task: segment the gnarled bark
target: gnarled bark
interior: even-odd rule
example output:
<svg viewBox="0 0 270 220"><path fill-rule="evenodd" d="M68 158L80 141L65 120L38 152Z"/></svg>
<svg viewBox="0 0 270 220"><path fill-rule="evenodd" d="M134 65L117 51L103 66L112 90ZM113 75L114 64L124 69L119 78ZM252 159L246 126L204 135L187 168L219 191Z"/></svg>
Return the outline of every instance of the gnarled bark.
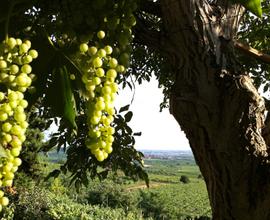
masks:
<svg viewBox="0 0 270 220"><path fill-rule="evenodd" d="M178 122L188 138L196 160L205 179L213 213L213 219L218 220L270 220L270 184L268 158L269 149L266 145L261 133L264 123L264 102L253 85L249 76L241 70L234 55L231 43L237 31L242 13L242 8L238 5L231 5L225 1L216 1L217 5L211 5L203 0L162 0L161 5L163 22L166 35L166 47L171 57L171 63L177 76L175 84L170 101L171 112Z"/></svg>

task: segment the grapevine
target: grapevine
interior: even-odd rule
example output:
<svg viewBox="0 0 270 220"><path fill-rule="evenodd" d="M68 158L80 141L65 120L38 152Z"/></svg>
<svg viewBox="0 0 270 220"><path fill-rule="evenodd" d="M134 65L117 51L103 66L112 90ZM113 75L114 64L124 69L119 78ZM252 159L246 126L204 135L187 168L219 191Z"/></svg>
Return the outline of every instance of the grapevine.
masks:
<svg viewBox="0 0 270 220"><path fill-rule="evenodd" d="M86 109L88 130L88 137L85 142L86 146L96 158L100 162L106 159L113 150L112 146L114 139L115 130L112 125L114 118L115 111L114 106L114 102L118 89L118 79L126 70L129 66L129 62L131 49L130 46L132 39L132 33L131 29L136 23L133 13L136 7L133 2L128 2L116 3L111 8L107 9L100 6L99 17L92 16L87 13L86 21L89 22L94 20L100 25L95 30L81 38L78 48L78 52L73 58L80 68L82 73L81 79L84 84L87 95L87 100ZM115 8L118 10L111 11ZM116 30L119 34L115 34Z"/></svg>
<svg viewBox="0 0 270 220"><path fill-rule="evenodd" d="M1 85L0 100L0 145L3 150L0 161L0 187L11 187L13 183L14 174L22 162L19 157L22 146L26 138L25 133L28 126L25 110L29 103L24 99L24 94L31 85L34 76L30 64L32 60L37 58L38 54L36 50L31 49L31 42L28 40L23 41L20 39L8 38L0 44L0 81ZM0 189L0 210L9 203L8 198L4 196L4 191Z"/></svg>

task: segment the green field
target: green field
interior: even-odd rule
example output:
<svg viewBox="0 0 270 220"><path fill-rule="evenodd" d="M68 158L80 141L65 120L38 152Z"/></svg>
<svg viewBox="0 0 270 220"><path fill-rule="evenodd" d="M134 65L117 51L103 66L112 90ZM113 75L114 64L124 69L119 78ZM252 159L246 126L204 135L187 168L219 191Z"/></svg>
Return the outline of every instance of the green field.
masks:
<svg viewBox="0 0 270 220"><path fill-rule="evenodd" d="M188 158L177 158L159 158L145 159L145 168L149 176L150 182L148 189L143 181L134 182L119 172L117 176L112 175L104 181L94 180L90 182L88 188L83 188L77 193L74 187L69 185L69 180L67 176L60 175L57 179L37 182L29 179L25 176L21 175L17 181L17 188L18 194L11 199L11 205L4 211L5 215L3 220L16 219L45 219L56 219L71 220L75 219L88 220L116 220L114 219L125 220L153 219L162 220L187 220L198 219L203 216L201 219L210 219L211 213L204 180L200 176L200 172L192 157ZM51 170L59 167L59 161L63 160L62 156L53 155L52 157L46 158L42 156L43 163L46 164L43 171L47 173ZM189 179L188 183L179 182L182 175ZM15 213L13 216L12 211Z"/></svg>

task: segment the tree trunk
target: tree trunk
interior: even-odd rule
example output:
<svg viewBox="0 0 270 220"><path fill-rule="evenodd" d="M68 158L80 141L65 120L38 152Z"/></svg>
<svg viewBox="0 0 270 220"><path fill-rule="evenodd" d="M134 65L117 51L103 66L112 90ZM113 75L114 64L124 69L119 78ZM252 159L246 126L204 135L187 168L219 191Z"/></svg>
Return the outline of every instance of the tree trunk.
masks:
<svg viewBox="0 0 270 220"><path fill-rule="evenodd" d="M264 102L253 85L252 81L239 65L231 45L237 31L242 13L242 8L237 5L232 5L226 2L222 5L221 1L217 1L220 6L212 5L203 0L161 0L162 14L166 36L165 46L170 55L173 70L176 74L176 80L170 100L170 110L176 119L188 138L197 163L205 179L214 220L270 220L270 171L268 163L268 157L269 149L266 145L261 133L264 123L264 115L265 111Z"/></svg>

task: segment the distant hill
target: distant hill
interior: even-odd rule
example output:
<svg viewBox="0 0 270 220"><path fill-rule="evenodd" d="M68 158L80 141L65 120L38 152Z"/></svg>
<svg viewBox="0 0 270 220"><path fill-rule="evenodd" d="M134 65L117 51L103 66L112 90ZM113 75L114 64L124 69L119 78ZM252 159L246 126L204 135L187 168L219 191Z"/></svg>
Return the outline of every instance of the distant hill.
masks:
<svg viewBox="0 0 270 220"><path fill-rule="evenodd" d="M147 159L171 159L190 160L194 160L194 157L191 151L183 151L165 150L139 150L145 155L143 156ZM50 162L57 162L62 161L66 159L66 156L64 152L62 151L56 152L58 151L54 150L52 151L47 153L46 156Z"/></svg>
<svg viewBox="0 0 270 220"><path fill-rule="evenodd" d="M163 150L139 150L144 154L145 158L151 158L168 159L194 159L193 155L191 151L181 151Z"/></svg>

